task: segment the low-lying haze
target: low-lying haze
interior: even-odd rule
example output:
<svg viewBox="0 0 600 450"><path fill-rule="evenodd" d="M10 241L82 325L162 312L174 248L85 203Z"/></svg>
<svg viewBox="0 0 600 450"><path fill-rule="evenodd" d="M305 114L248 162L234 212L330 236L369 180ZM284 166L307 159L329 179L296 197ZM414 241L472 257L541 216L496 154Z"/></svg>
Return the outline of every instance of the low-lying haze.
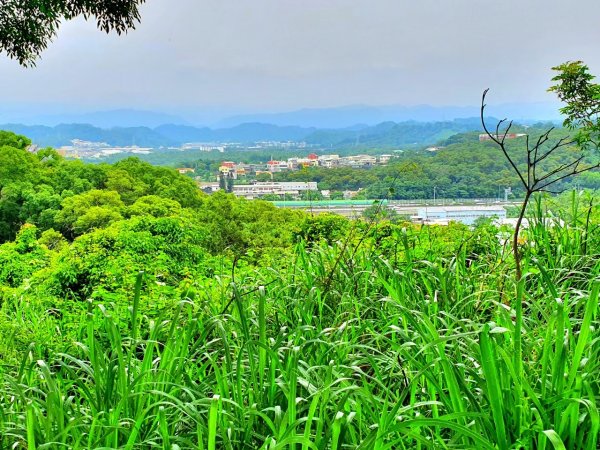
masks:
<svg viewBox="0 0 600 450"><path fill-rule="evenodd" d="M545 92L550 83L551 67L567 60L583 59L595 74L600 68L600 53L596 50L600 37L600 2L593 0L570 2L554 0L506 0L501 2L466 0L439 1L377 0L261 0L245 1L223 0L151 0L142 7L142 23L126 36L107 35L97 30L94 23L77 20L65 23L35 68L23 68L3 55L0 59L0 101L4 106L3 120L27 116L28 112L55 114L61 112L79 113L116 108L131 108L175 114L194 123L214 123L230 115L352 105L399 105L476 106L483 88L491 87L490 103L525 103L553 101L553 97Z"/></svg>

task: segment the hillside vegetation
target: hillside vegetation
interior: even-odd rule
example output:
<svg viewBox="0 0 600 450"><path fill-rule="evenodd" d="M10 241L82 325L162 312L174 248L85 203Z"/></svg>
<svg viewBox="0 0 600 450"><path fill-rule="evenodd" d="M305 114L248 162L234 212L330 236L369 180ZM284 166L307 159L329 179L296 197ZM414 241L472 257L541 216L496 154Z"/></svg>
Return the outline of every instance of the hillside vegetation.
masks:
<svg viewBox="0 0 600 450"><path fill-rule="evenodd" d="M384 122L375 126L357 125L352 127L336 129L317 129L313 127L285 126L272 125L267 123L245 123L226 128L212 128L167 124L154 127L123 127L101 128L87 124L61 124L53 127L45 126L31 126L19 124L3 124L0 128L27 135L39 146L61 146L70 145L72 140L77 139L98 142L104 142L116 146L169 147L191 142L235 142L245 144L261 141L305 141L311 144L328 147L367 146L393 147L398 146L431 144L458 133L481 129L478 119L462 119L453 121L437 122Z"/></svg>
<svg viewBox="0 0 600 450"><path fill-rule="evenodd" d="M316 216L280 209L264 202L240 200L226 194L202 195L192 181L171 170L128 159L112 165L91 165L63 159L50 149L29 154L27 138L1 132L0 145L0 448L246 449L511 449L594 449L598 447L600 378L600 324L598 313L600 282L600 212L593 198L574 192L557 199L537 199L522 241L524 278L515 291L511 253L504 243L508 234L486 222L472 229L455 223L445 228L356 221L328 215Z"/></svg>
<svg viewBox="0 0 600 450"><path fill-rule="evenodd" d="M367 198L417 199L431 198L435 187L439 198L493 198L503 196L504 188L511 187L517 196L522 196L519 179L510 165L493 142L479 142L479 133L470 132L457 134L441 142L436 151L408 151L398 154L389 165L357 170L350 168L329 168L313 167L298 171L289 171L276 174L274 179L284 181L318 181L320 189L327 189L339 191L349 189L353 190L364 189L362 195ZM569 162L578 151L577 147L573 145L556 152L543 162L543 168L553 168ZM523 168L526 164L524 149L525 136L506 142L519 168ZM600 189L600 173L596 171L583 174L577 179L577 186L592 189ZM530 141L535 142L547 129L539 125L522 131L527 131ZM561 190L574 186L572 179L565 179L556 189ZM566 129L559 129L554 132L554 140L570 135ZM595 163L599 158L597 154L588 154L585 162ZM550 141L542 149L549 147Z"/></svg>

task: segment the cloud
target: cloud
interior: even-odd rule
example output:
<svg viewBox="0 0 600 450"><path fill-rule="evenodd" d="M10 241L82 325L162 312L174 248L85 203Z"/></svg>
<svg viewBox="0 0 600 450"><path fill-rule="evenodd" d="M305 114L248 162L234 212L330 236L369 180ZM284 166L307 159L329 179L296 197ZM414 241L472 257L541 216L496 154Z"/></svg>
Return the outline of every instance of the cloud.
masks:
<svg viewBox="0 0 600 450"><path fill-rule="evenodd" d="M355 104L408 104L467 105L477 103L482 88L492 87L492 102L548 101L547 89L551 75L550 67L570 59L582 59L600 74L600 56L596 47L600 34L597 19L600 15L600 1L584 0L574 3L555 0L502 1L474 0L285 0L152 0L143 5L141 26L126 36L108 36L96 30L94 23L77 20L65 24L35 69L24 69L4 57L0 58L0 102L42 102L90 108L117 107L160 108L174 110L212 107L265 110L275 110Z"/></svg>

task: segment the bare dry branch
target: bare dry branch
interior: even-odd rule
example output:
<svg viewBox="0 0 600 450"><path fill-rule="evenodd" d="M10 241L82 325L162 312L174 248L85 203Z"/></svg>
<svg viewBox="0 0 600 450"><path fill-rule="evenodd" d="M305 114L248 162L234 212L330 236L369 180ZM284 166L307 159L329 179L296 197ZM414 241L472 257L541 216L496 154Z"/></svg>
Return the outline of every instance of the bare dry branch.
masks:
<svg viewBox="0 0 600 450"><path fill-rule="evenodd" d="M502 143L504 144L504 142L512 127L513 123L513 121L511 120L508 125L504 132L502 139Z"/></svg>
<svg viewBox="0 0 600 450"><path fill-rule="evenodd" d="M575 172L579 165L584 158L584 156L580 156L580 157L568 164L562 164L556 168L551 171L547 173L539 179L537 181L538 183L546 180L559 173L574 167ZM533 185L532 188L536 188Z"/></svg>
<svg viewBox="0 0 600 450"><path fill-rule="evenodd" d="M600 168L600 163L594 165L586 167L582 169L575 169L571 172L563 175L535 189L537 191L545 190L549 186L556 183L569 177L578 175L585 172L595 169Z"/></svg>
<svg viewBox="0 0 600 450"><path fill-rule="evenodd" d="M561 138L557 143L552 146L549 150L537 159L534 159L534 164L538 164L549 156L555 151L560 148L574 144L576 142L573 140L567 140L567 138Z"/></svg>
<svg viewBox="0 0 600 450"><path fill-rule="evenodd" d="M504 155L511 165L513 169L519 177L524 187L528 190L529 186L520 170L510 156L504 144L504 140L501 141L497 139L499 126L507 119L500 120L496 128L497 133L495 137L491 134L486 125L484 120L486 103L485 105L485 98L489 90L490 89L486 89L482 96L482 100L480 114L483 129L493 142L495 142L501 149ZM512 126L512 120L511 123Z"/></svg>

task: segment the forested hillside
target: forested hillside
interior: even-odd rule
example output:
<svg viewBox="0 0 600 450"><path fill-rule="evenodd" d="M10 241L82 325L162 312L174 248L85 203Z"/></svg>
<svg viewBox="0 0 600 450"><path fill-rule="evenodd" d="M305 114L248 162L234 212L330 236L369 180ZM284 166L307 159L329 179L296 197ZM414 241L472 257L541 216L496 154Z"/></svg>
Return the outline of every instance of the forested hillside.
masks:
<svg viewBox="0 0 600 450"><path fill-rule="evenodd" d="M550 448L595 449L598 444L599 334L600 210L590 194L571 192L555 199L537 198L521 243L526 277L514 296L514 264L504 240L511 234L483 221L473 229L455 223L445 227L420 227L405 223L353 221L330 215L313 216L223 194L202 195L192 181L171 170L128 159L113 165L91 165L63 159L50 149L28 153L29 139L9 133L0 133L0 448L229 448L362 449L387 448Z"/></svg>
<svg viewBox="0 0 600 450"><path fill-rule="evenodd" d="M481 129L481 123L476 117L471 119L458 119L451 121L426 123L413 121L399 122L383 122L377 125L368 127L357 127L335 130L318 130L306 137L306 141L313 144L338 147L351 146L388 148L401 146L405 147L436 143L456 134Z"/></svg>
<svg viewBox="0 0 600 450"><path fill-rule="evenodd" d="M76 313L89 298L112 303L126 311L132 281L140 270L146 272L146 281L161 299L150 307L156 311L182 297L186 281L226 270L235 255L244 255L239 264L267 262L290 249L293 234L301 231L301 214L279 210L267 203L242 201L226 195L205 196L194 182L171 169L151 166L136 159L126 159L114 165L95 165L65 160L49 148L33 154L27 151L30 141L24 137L5 132L0 132L0 297L5 308L9 299L16 301L24 295L42 311L59 309L72 302L64 313ZM28 323L17 327L10 321L0 321L5 328L1 333L0 359L7 363L26 349L30 342L44 342L50 349L52 343L64 339L47 330ZM45 318L52 322L55 318L51 315Z"/></svg>
<svg viewBox="0 0 600 450"><path fill-rule="evenodd" d="M130 146L135 145L154 148L176 146L191 142L233 142L245 144L261 141L304 141L317 146L341 148L339 147L358 146L362 147L377 146L385 148L401 146L412 146L434 143L458 133L480 129L479 119L461 119L447 122L385 122L375 126L358 125L339 129L316 129L315 127L279 126L266 123L244 123L232 127L212 129L207 127L200 127L166 124L152 128L144 127L114 127L105 129L85 124L63 124L52 127L46 126L32 126L17 124L3 124L0 128L29 136L36 145L57 147L68 145L75 139L98 142L103 142L116 146Z"/></svg>
<svg viewBox="0 0 600 450"><path fill-rule="evenodd" d="M455 198L490 198L502 196L505 187L511 187L518 196L522 195L519 179L502 153L493 142L479 142L479 133L460 133L440 142L436 151L408 151L397 155L389 165L365 169L337 168L332 169L315 167L297 171L289 171L276 174L274 179L284 181L318 181L320 189L343 190L349 189L353 190L364 189L363 197L375 199L382 198L407 199L431 198L435 186L438 197ZM569 161L579 150L573 145L553 154L543 162L543 167L556 167ZM519 167L526 166L525 151L526 137L522 136L508 142L508 147ZM583 174L577 180L577 186L592 189L600 189L600 173L596 171ZM534 142L548 130L541 124L521 131L527 131L530 141ZM560 138L570 135L567 129L559 129L554 132L554 139L541 148L547 149ZM556 189L561 190L571 187L573 179L565 179ZM598 154L590 153L586 157L586 162L597 162L599 158Z"/></svg>

